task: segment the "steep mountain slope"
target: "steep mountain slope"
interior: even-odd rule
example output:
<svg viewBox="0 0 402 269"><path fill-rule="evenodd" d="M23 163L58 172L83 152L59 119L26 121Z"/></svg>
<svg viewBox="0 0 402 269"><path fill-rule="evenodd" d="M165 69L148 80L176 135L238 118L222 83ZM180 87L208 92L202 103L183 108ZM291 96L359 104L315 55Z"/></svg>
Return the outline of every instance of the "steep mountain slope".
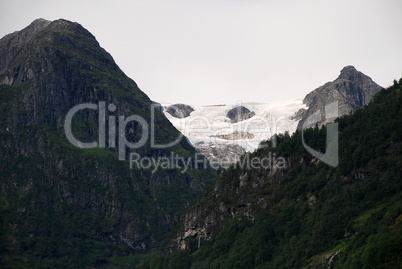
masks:
<svg viewBox="0 0 402 269"><path fill-rule="evenodd" d="M321 113L317 121L305 126L312 127L326 123L331 122L333 118L326 119L325 106L338 101L338 115L345 115L367 104L381 88L366 75L358 71L352 66L346 66L341 71L339 76L336 80L327 83L306 95L303 100L299 99L264 104L258 103L246 103L235 105L214 105L194 107L195 111L188 110L185 117L174 117L165 110L165 114L175 127L188 137L193 145L209 159L215 163L222 163L224 168L229 163L235 163L244 152L252 152L258 148L260 142L269 138L273 135L288 131L291 135L297 128L301 129L304 122L309 116L317 112Z"/></svg>
<svg viewBox="0 0 402 269"><path fill-rule="evenodd" d="M94 36L80 25L66 20L48 21L39 18L25 29L8 35L0 40L0 214L1 235L0 258L2 266L55 266L80 267L114 262L118 264L120 257L135 253L146 253L151 249L162 246L171 227L178 219L180 214L206 185L211 183L213 175L210 170L195 170L192 158L187 170L171 166L166 169L155 169L149 165L147 170L135 165L131 170L128 161L119 161L118 152L121 159L128 159L130 148L121 146L121 136L134 143L143 138L144 125L131 121L119 132L120 123L115 126L115 134L110 127L114 120L135 115L141 117L151 129L150 133L142 147L135 149L135 153L150 160L171 157L194 158L195 149L184 139L166 149L152 147L150 139L153 126L155 144L167 144L179 137L179 133L159 110L151 111L151 100L122 72L108 53L100 47ZM68 141L64 127L67 113L75 106L84 103L95 105L98 109L84 109L74 115L72 125L72 134L82 142L98 142L100 147L85 149L75 147ZM101 102L105 102L106 110L103 115ZM102 130L102 113L106 129ZM104 130L104 143L100 136ZM154 126L151 120L153 112Z"/></svg>
<svg viewBox="0 0 402 269"><path fill-rule="evenodd" d="M317 123L319 125L329 122L325 117L325 106L338 101L338 115L344 115L354 111L364 105L368 104L376 93L381 90L380 86L373 82L371 78L361 72L357 71L353 66L346 66L341 71L339 77L332 82L329 82L309 93L303 100L303 102L308 108L307 110L303 109L297 112L297 119L302 119L297 127L300 129L304 120L309 116L318 111L321 111L321 118ZM314 127L316 123L312 123L309 127Z"/></svg>
<svg viewBox="0 0 402 269"><path fill-rule="evenodd" d="M380 91L368 105L336 120L339 125L339 165L334 168L314 158L303 147L300 130L291 135L281 134L276 137L276 145L270 140L263 143L264 147L249 155L244 156L240 162L225 171L221 171L214 187L183 216L181 225L169 243L170 256L156 255L138 268L190 268L400 268L402 261L401 249L402 243L402 173L402 79L389 89ZM308 145L320 151L325 151L326 127L304 130L304 136ZM269 161L269 165L260 165L254 160Z"/></svg>

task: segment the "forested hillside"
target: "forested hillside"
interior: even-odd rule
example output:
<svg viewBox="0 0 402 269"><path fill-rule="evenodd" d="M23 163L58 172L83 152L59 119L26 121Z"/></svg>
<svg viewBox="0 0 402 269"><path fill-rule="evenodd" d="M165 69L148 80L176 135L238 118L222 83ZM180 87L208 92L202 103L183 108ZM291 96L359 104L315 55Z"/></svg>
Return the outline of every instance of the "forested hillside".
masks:
<svg viewBox="0 0 402 269"><path fill-rule="evenodd" d="M285 158L288 165L284 171L265 169L250 170L234 166L225 171L220 171L215 187L204 194L203 198L187 212L182 219L181 227L171 240L171 254L155 253L138 268L400 268L402 264L402 173L402 78L392 86L379 92L370 103L352 114L337 119L339 126L339 165L334 168L314 158L303 148L300 130L291 135L283 134L276 136L276 146L271 139L263 143L263 147L249 156L262 158L274 153ZM326 127L304 130L307 144L315 149L325 150ZM177 245L181 240L185 240L183 245Z"/></svg>
<svg viewBox="0 0 402 269"><path fill-rule="evenodd" d="M169 233L185 209L193 203L204 187L213 183L214 171L190 168L185 171L173 166L169 169L160 169L152 173L152 169L130 168L128 158L130 149L124 145L119 147L121 138L125 137L132 142L138 141L145 127L135 122L127 123L119 134L110 132L113 128L104 129L103 146L101 146L101 103L110 108L104 114L103 126L108 126L119 117L127 118L134 115L141 118L155 130L155 144L165 144L175 141L180 134L160 111L151 111L153 102L140 90L135 82L124 74L111 57L99 44L95 37L79 24L61 19L53 22L39 19L24 29L8 35L0 40L0 268L81 268L92 266L121 265L121 261L129 260L166 244ZM188 159L193 158L197 151L184 139L167 149L157 149L151 146L150 134L142 147L135 149L136 153L148 159L166 158L173 155ZM99 147L87 149L78 148L69 142L64 124L66 116L74 106L90 103L99 109L78 111L72 122L72 133L82 142L99 141ZM126 161L119 159L118 151L122 151Z"/></svg>

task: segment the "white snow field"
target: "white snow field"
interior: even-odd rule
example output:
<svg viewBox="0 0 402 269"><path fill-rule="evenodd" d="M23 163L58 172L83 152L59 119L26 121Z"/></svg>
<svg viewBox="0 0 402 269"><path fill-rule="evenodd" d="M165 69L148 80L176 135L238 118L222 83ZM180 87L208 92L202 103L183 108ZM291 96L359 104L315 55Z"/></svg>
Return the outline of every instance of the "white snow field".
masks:
<svg viewBox="0 0 402 269"><path fill-rule="evenodd" d="M164 109L164 113L174 126L184 135L189 138L190 142L197 147L203 146L212 147L216 145L222 145L237 144L249 152L253 152L258 146L261 141L268 139L274 134L284 133L286 130L291 134L297 129L298 120L292 120L291 118L299 109L306 108L301 98L283 102L263 103L238 103L234 105L212 105L193 107L194 111L188 117L181 119L173 117ZM226 116L228 110L238 106L242 106L256 113L253 117L233 124ZM229 135L234 134L227 139L222 139L222 135ZM163 108L171 104L162 104Z"/></svg>

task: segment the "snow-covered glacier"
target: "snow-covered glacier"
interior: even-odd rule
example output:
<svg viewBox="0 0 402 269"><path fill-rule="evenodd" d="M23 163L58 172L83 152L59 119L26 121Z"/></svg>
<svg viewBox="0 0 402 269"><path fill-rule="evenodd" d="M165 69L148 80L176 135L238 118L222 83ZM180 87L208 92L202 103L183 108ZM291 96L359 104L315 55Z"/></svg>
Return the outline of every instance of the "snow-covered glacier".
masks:
<svg viewBox="0 0 402 269"><path fill-rule="evenodd" d="M262 103L240 103L229 105L216 105L192 106L193 110L189 116L184 118L177 118L173 116L166 111L170 104L161 104L164 108L164 114L179 131L188 138L193 145L197 148L207 147L207 148L231 146L238 145L246 151L251 152L258 148L260 142L269 138L274 134L283 133L287 131L292 134L297 128L298 120L292 118L298 110L306 107L302 102L302 98L282 102ZM244 107L254 114L252 117L238 122L232 122L227 116L228 111L238 107Z"/></svg>

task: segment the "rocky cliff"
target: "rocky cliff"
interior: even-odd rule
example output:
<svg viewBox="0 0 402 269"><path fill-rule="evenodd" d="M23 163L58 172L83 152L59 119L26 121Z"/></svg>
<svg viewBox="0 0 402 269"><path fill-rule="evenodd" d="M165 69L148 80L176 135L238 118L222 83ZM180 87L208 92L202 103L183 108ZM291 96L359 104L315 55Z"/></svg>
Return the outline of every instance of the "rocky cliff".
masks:
<svg viewBox="0 0 402 269"><path fill-rule="evenodd" d="M356 110L364 105L368 104L376 93L381 90L381 87L374 82L371 78L361 72L356 70L353 66L347 66L342 69L338 78L331 82L329 82L311 92L304 97L303 102L308 108L299 110L295 115L295 118L300 120L298 127L300 129L304 121L311 115L317 112L321 113L319 118L317 118L318 121L311 124L307 124L306 126L312 127L316 124L321 125L329 122L334 119L327 120L325 113L325 106L338 101L338 114L339 116L347 114Z"/></svg>
<svg viewBox="0 0 402 269"><path fill-rule="evenodd" d="M238 161L242 155L247 152L241 146L234 144L213 144L211 143L207 144L203 142L199 142L195 144L196 150L202 154L212 163L216 164L214 168L222 167L226 167Z"/></svg>
<svg viewBox="0 0 402 269"><path fill-rule="evenodd" d="M189 116L190 116L191 112L195 111L194 110L191 106L183 104L174 104L176 105L167 106L166 108L166 112L170 114L174 117L179 118L185 118Z"/></svg>
<svg viewBox="0 0 402 269"><path fill-rule="evenodd" d="M74 268L110 262L109 258L138 253L146 253L153 248L163 245L172 224L178 221L180 214L204 187L211 182L213 175L209 170L194 170L190 161L187 172L174 166L167 169L143 169L137 165L130 169L129 161L119 161L117 154L120 136L112 131L113 119L134 115L139 116L151 127L151 115L154 115L154 143L166 144L175 140L180 135L159 109L151 111L151 100L137 87L136 83L122 72L108 53L100 47L94 36L79 24L62 19L54 21L39 19L24 29L5 36L0 41L0 195L2 252L20 261L22 266L36 267L35 262L46 260L49 266L60 266L67 262ZM148 136L143 147L135 149L135 153L150 160L172 156L191 158L195 152L194 148L184 139L167 149L153 148ZM99 141L98 148L84 149L73 146L68 140L63 128L66 116L70 109L82 103L88 103L98 106L98 110L81 110L73 117L72 132L76 138L84 142ZM130 121L120 134L133 143L142 137L143 125ZM105 102L106 110L104 117L105 131L104 144L101 140L101 102ZM125 147L124 159L129 157L130 149Z"/></svg>
<svg viewBox="0 0 402 269"><path fill-rule="evenodd" d="M245 107L243 106L238 106L233 108L228 111L226 117L228 117L229 118L231 123L235 123L241 121L251 118L255 115L255 112L251 111Z"/></svg>

